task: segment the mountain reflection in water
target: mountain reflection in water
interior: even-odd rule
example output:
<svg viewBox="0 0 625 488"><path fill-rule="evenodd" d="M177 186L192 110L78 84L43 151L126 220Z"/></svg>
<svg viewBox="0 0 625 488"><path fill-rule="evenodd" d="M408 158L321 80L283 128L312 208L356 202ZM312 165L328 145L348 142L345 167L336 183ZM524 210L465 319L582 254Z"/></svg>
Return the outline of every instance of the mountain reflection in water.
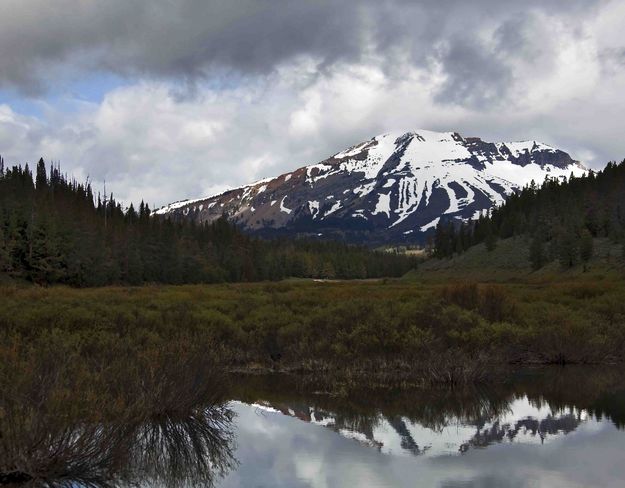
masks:
<svg viewBox="0 0 625 488"><path fill-rule="evenodd" d="M625 384L622 373L617 370L567 367L543 369L511 376L506 382L470 388L394 391L383 389L372 391L350 390L340 396L304 393L316 387L278 376L238 378L231 405L237 416L235 429L239 446L235 454L240 462L239 468L229 473L220 484L221 488L258 487L370 487L513 488L538 487L561 488L602 486L620 488L625 485L625 430Z"/></svg>
<svg viewBox="0 0 625 488"><path fill-rule="evenodd" d="M592 370L570 368L565 371L561 369L518 377L506 384L487 387L449 390L441 389L400 392L384 391L355 393L346 398L335 398L325 395L308 395L292 393L297 388L286 379L282 383L274 378L267 379L270 385L265 384L262 378L254 378L242 389L247 390L241 398L258 412L277 413L329 429L344 437L349 438L388 454L431 455L462 454L473 448L485 448L493 444L509 442L532 444L543 444L572 432L590 419L610 418L617 427L623 427L625 412L625 384L620 383L620 375L601 373L599 381ZM251 397L249 391L256 391L256 397Z"/></svg>
<svg viewBox="0 0 625 488"><path fill-rule="evenodd" d="M126 388L123 408L115 409L116 396L111 393L107 414L79 416L70 403L56 401L49 393L25 396L31 403L17 403L5 395L0 406L0 485L103 488L123 486L404 486L623 486L625 466L606 470L606 465L625 454L625 384L621 372L584 368L548 369L512 377L508 382L476 388L417 390L351 390L344 395L314 394L302 378L273 375L220 378L191 374L186 366L167 367L140 381L143 389ZM579 456L585 456L593 462L583 471ZM575 476L588 478L577 485Z"/></svg>
<svg viewBox="0 0 625 488"><path fill-rule="evenodd" d="M511 401L505 410L494 414L488 419L457 418L452 415L446 419L444 425L440 425L428 427L417 420L398 415L387 415L382 412L373 413L368 417L355 418L345 417L342 413L318 408L313 404L309 406L262 401L251 405L255 409L266 412L287 415L309 423L329 428L342 436L353 439L388 454L436 455L462 453L471 448L484 448L494 443L505 442L534 442L543 443L548 439L574 431L583 422L588 418L587 412L573 408L553 412L548 406L535 407L526 396Z"/></svg>

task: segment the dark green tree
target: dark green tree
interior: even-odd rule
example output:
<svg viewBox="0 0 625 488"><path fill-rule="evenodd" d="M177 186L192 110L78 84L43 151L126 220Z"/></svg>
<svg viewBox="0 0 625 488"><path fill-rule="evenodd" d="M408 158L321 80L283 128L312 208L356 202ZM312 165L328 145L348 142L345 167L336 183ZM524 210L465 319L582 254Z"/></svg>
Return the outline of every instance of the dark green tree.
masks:
<svg viewBox="0 0 625 488"><path fill-rule="evenodd" d="M593 256L594 246L593 238L591 233L587 229L583 229L580 240L580 257L583 263L584 267L584 271L586 271L588 263Z"/></svg>
<svg viewBox="0 0 625 488"><path fill-rule="evenodd" d="M559 229L555 242L558 261L563 268L569 268L574 266L578 263L579 257L579 239L572 228Z"/></svg>
<svg viewBox="0 0 625 488"><path fill-rule="evenodd" d="M486 248L489 252L493 251L496 248L497 244L497 237L494 232L490 229L486 232L485 243Z"/></svg>
<svg viewBox="0 0 625 488"><path fill-rule="evenodd" d="M541 268L545 265L547 260L543 240L539 236L535 236L532 240L530 245L529 252L529 257L532 269L537 270Z"/></svg>

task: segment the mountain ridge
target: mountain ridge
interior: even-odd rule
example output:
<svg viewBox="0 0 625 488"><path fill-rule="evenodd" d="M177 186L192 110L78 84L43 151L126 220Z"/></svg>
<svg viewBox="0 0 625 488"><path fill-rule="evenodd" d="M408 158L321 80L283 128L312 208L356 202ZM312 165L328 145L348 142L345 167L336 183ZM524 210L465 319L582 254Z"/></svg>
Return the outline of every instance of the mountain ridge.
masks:
<svg viewBox="0 0 625 488"><path fill-rule="evenodd" d="M572 173L578 176L587 172L585 167L565 152L534 140L513 142L487 142L478 137L464 137L456 132L440 132L419 130L381 134L337 153L318 163L301 167L273 178L268 178L209 197L176 202L157 210L156 214L208 223L224 214L250 233L265 236L300 236L334 238L369 244L423 242L441 219L468 220L503 202L507 196L533 181L539 184L547 177L564 178Z"/></svg>

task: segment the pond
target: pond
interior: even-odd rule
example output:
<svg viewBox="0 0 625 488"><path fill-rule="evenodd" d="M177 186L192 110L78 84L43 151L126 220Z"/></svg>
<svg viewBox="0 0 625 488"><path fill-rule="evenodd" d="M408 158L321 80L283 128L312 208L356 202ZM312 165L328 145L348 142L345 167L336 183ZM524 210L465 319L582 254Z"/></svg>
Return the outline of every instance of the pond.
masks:
<svg viewBox="0 0 625 488"><path fill-rule="evenodd" d="M403 389L373 389L344 388L330 391L311 387L310 379L277 375L230 377L224 392L211 403L170 408L178 394L175 383L156 397L162 399L147 408L144 401L121 421L102 416L98 421L79 420L68 415L70 405L62 405L62 411L49 411L45 417L25 415L24 408L0 412L0 485L23 485L59 487L156 486L277 487L553 487L625 487L625 375L616 368L566 367L517 372L495 383L459 388Z"/></svg>
<svg viewBox="0 0 625 488"><path fill-rule="evenodd" d="M256 381L257 401L233 401L230 406L237 413L235 431L237 446L235 455L241 464L218 485L225 487L405 487L550 487L625 486L625 385L609 374L579 369L541 371L518 375L502 385L468 389L397 392L378 392L377 399L366 393L352 393L346 398L291 393L281 382L270 378Z"/></svg>

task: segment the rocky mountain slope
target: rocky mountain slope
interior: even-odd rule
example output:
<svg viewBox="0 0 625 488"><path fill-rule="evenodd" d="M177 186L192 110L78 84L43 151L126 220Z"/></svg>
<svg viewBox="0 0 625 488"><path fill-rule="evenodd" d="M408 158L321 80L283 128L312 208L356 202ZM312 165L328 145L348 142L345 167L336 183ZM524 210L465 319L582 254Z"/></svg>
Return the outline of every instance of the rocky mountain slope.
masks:
<svg viewBox="0 0 625 488"><path fill-rule="evenodd" d="M489 143L475 137L463 137L457 133L420 130L413 132L383 134L338 153L317 164L302 167L292 172L237 188L212 197L178 202L159 209L157 214L210 222L225 213L248 232L266 236L289 235L326 237L371 244L421 242L434 230L439 220L476 218L482 212L503 202L508 194L534 181L539 185L546 177L559 178L582 174L587 170L565 152L535 141Z"/></svg>

